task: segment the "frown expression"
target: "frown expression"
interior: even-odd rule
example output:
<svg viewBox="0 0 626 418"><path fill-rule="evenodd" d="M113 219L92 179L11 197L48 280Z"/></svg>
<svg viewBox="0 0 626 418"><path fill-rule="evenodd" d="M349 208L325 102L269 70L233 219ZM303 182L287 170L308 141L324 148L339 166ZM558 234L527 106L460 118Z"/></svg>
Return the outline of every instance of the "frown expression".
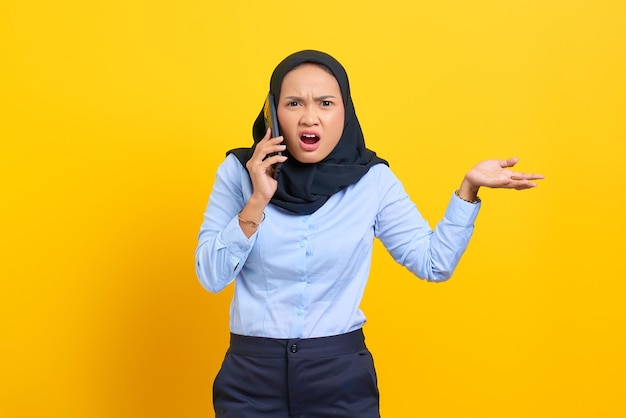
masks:
<svg viewBox="0 0 626 418"><path fill-rule="evenodd" d="M325 69L317 65L306 63L295 68L285 75L282 82L280 95L277 107L277 114L281 131L290 154L301 163L318 163L328 156L340 140L344 125L344 107L339 85L334 76Z"/></svg>

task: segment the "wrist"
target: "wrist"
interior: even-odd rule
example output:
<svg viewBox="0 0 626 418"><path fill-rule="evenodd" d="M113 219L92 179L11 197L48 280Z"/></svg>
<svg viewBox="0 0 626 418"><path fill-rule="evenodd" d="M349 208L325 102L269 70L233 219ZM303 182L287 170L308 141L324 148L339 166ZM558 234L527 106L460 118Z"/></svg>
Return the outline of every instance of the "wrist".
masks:
<svg viewBox="0 0 626 418"><path fill-rule="evenodd" d="M253 193L247 202L242 210L244 210L259 213L263 212L269 203L271 199L267 198L266 197L256 193Z"/></svg>
<svg viewBox="0 0 626 418"><path fill-rule="evenodd" d="M255 233L259 225L265 219L265 215L264 211L268 203L266 200L257 196L253 195L242 209L237 215L240 226L245 234L248 238Z"/></svg>
<svg viewBox="0 0 626 418"><path fill-rule="evenodd" d="M243 210L238 213L238 219L241 225L245 224L249 225L252 230L256 230L260 224L264 221L266 216L264 211L259 219L258 220L252 219L243 219L242 214Z"/></svg>
<svg viewBox="0 0 626 418"><path fill-rule="evenodd" d="M481 186L475 186L465 178L462 183L458 190L455 192L458 197L468 202L473 203L477 203L481 200L478 196L478 192Z"/></svg>

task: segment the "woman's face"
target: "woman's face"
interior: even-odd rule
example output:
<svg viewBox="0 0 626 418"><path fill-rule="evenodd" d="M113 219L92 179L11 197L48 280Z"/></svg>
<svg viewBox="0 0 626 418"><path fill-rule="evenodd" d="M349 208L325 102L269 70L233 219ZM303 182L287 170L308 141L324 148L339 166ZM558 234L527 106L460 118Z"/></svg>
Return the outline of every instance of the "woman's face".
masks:
<svg viewBox="0 0 626 418"><path fill-rule="evenodd" d="M344 107L339 85L334 76L318 65L305 63L287 73L282 82L281 91L277 106L277 114L281 131L290 154L299 161L303 163L316 163L326 158L339 142L343 131L344 121Z"/></svg>

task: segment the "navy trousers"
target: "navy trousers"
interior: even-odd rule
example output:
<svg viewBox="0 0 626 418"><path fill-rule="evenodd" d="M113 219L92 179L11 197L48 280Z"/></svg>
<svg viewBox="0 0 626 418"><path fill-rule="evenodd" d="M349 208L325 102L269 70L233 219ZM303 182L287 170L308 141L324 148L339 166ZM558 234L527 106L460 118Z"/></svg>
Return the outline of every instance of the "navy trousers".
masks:
<svg viewBox="0 0 626 418"><path fill-rule="evenodd" d="M216 418L323 418L327 417L358 418L379 418L379 397L376 374L372 357L365 344L363 332L359 330L336 336L307 339L272 339L231 334L230 347L213 385L213 398Z"/></svg>

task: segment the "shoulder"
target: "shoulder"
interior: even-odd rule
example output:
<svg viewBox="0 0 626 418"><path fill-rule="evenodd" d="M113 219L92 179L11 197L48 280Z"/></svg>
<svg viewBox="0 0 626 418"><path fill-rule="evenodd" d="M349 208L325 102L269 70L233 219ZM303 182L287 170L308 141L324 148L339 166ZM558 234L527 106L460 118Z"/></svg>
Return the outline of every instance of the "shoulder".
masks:
<svg viewBox="0 0 626 418"><path fill-rule="evenodd" d="M234 154L228 154L224 160L219 164L217 171L218 176L234 177L239 178L243 174L247 174L247 170L240 162Z"/></svg>
<svg viewBox="0 0 626 418"><path fill-rule="evenodd" d="M359 181L348 188L346 191L354 196L361 196L370 200L372 196L377 196L378 201L384 201L388 199L397 199L398 195L405 195L404 187L398 178L390 168L390 167L384 164L375 164L368 171Z"/></svg>
<svg viewBox="0 0 626 418"><path fill-rule="evenodd" d="M224 160L220 164L217 169L216 176L216 184L223 184L230 188L241 189L247 189L250 183L250 179L247 170L234 155L228 154Z"/></svg>
<svg viewBox="0 0 626 418"><path fill-rule="evenodd" d="M238 171L245 170L245 168L239 160L233 153L228 153L222 163L221 162L220 167L224 167L227 169L236 170Z"/></svg>
<svg viewBox="0 0 626 418"><path fill-rule="evenodd" d="M366 180L368 182L375 182L380 185L384 187L388 186L395 183L401 183L397 177L393 172L390 167L385 164L381 164L377 164L371 167L362 180Z"/></svg>
<svg viewBox="0 0 626 418"><path fill-rule="evenodd" d="M359 189L360 192L370 196L374 193L378 197L379 207L383 207L393 202L402 201L406 200L408 195L402 183L390 167L385 164L378 164L371 167L367 174L363 177Z"/></svg>

